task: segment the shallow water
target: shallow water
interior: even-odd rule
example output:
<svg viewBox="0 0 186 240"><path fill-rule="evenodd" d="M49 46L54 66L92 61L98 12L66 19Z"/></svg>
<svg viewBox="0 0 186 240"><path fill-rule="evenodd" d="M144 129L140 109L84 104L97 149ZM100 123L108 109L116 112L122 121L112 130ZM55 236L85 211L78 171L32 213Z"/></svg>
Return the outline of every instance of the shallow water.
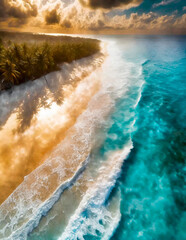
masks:
<svg viewBox="0 0 186 240"><path fill-rule="evenodd" d="M31 111L33 118L20 126L22 131L17 131L18 136L23 139L22 135L35 136L41 130L40 141L48 146L52 140L52 148L43 154L40 168L28 175L16 191L0 206L0 239L58 240L129 239L185 239L184 227L185 215L184 169L186 114L186 103L185 99L186 91L186 37L104 36L100 38L107 42L108 55L102 64L101 55L96 59L93 67L85 65L79 72L79 79L74 87L68 87L63 90L64 101L59 102L47 95L51 102L49 107L42 103L36 112ZM9 114L5 111L1 120L6 122L4 126L11 126L11 118L5 117ZM53 96L62 97L61 93L57 95L58 88L53 88ZM25 156L31 150L25 146ZM42 146L34 151L40 151L46 148ZM55 76L51 75L48 79L50 83ZM15 113L10 109L11 116L15 118ZM70 78L68 68L66 79ZM13 98L11 106L15 109ZM29 101L23 101L26 107ZM12 135L7 139L12 142ZM33 136L30 141L34 145ZM25 186L28 190L23 194ZM92 74L85 74L91 70ZM50 129L45 133L46 128Z"/></svg>

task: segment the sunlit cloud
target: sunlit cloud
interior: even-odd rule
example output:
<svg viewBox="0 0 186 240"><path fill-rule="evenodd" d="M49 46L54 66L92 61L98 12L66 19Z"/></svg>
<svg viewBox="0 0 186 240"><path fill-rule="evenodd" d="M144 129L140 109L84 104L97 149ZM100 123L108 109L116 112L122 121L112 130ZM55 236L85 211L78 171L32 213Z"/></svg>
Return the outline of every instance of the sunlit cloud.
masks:
<svg viewBox="0 0 186 240"><path fill-rule="evenodd" d="M25 1L19 0L14 0L10 1L12 0L7 1L3 0L0 0L0 14L1 18L12 17L17 18L21 18L36 17L38 13L37 5L36 5L34 1L28 0L23 0Z"/></svg>
<svg viewBox="0 0 186 240"><path fill-rule="evenodd" d="M170 4L176 1L174 0L164 0L158 3L153 4L154 9L155 8L161 6L165 6Z"/></svg>
<svg viewBox="0 0 186 240"><path fill-rule="evenodd" d="M23 31L48 32L77 33L107 33L111 34L122 33L134 33L149 34L160 33L168 34L166 33L182 34L186 32L186 21L184 15L180 15L177 9L169 14L161 14L154 11L140 13L136 10L128 15L126 15L124 10L140 5L140 4L146 0L103 0L99 1L95 0L72 0L68 1L64 0L47 0L49 1L41 0L27 0L25 1L21 0L9 1L0 0L0 20L1 28L6 29L18 29ZM164 0L154 4L152 2L152 9L156 9L156 7L163 7L173 2L174 0Z"/></svg>

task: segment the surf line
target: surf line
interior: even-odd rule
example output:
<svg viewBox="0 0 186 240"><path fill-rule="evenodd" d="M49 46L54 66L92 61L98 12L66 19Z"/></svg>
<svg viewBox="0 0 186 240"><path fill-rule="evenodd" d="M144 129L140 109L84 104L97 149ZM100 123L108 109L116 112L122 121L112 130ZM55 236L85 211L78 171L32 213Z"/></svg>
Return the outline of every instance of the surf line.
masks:
<svg viewBox="0 0 186 240"><path fill-rule="evenodd" d="M75 212L70 219L68 224L65 230L62 234L57 240L75 240L80 239L78 235L83 227L81 225L86 223L86 218L81 214L86 210L90 212L88 214L95 213L95 210L100 209L104 205L116 183L116 182L119 177L121 173L122 166L124 162L130 153L131 149L133 148L133 144L131 140L123 147L125 148L115 151L117 152L108 152L111 154L108 158L107 162L99 168L99 174L94 183L93 188L88 189L83 198L81 202ZM108 240L114 233L114 229L118 226L120 219L118 215L118 219L115 223L115 228L102 239Z"/></svg>
<svg viewBox="0 0 186 240"><path fill-rule="evenodd" d="M35 227L37 227L43 215L44 217L46 214L53 206L59 199L64 190L68 188L73 185L74 182L78 179L85 169L90 159L90 153L85 160L79 166L79 167L75 173L70 179L66 180L63 184L59 186L53 194L45 201L43 203L36 213L33 218L29 219L29 221L19 229L15 232L14 232L8 237L2 238L2 240L14 240L12 239L26 240L29 233L32 232Z"/></svg>

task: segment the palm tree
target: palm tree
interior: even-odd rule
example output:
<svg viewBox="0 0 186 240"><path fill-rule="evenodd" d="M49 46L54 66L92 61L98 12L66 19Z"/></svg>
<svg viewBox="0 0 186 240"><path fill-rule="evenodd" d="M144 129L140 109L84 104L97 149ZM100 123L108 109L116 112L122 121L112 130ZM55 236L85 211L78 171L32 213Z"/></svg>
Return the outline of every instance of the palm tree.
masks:
<svg viewBox="0 0 186 240"><path fill-rule="evenodd" d="M4 49L2 39L0 37L0 63L3 57L3 51ZM1 71L0 74L1 76Z"/></svg>
<svg viewBox="0 0 186 240"><path fill-rule="evenodd" d="M35 65L39 75L41 76L41 75L46 74L49 67L49 61L46 53L43 49L43 51L38 51L40 52L36 53L35 61ZM46 75L42 76L44 77L47 83L48 86L48 82L45 76Z"/></svg>
<svg viewBox="0 0 186 240"><path fill-rule="evenodd" d="M14 56L15 60L20 61L22 58L22 50L21 46L15 43L11 48Z"/></svg>
<svg viewBox="0 0 186 240"><path fill-rule="evenodd" d="M25 76L25 81L32 80L34 80L34 71L33 73L34 65L34 61L32 56L27 54L24 58L23 65L23 72Z"/></svg>
<svg viewBox="0 0 186 240"><path fill-rule="evenodd" d="M28 45L25 43L22 44L22 50L25 57L28 53L29 51Z"/></svg>
<svg viewBox="0 0 186 240"><path fill-rule="evenodd" d="M0 65L0 72L2 72L2 77L3 75L4 81L5 81L9 82L13 84L17 83L18 85L18 79L20 75L19 71L17 71L16 66L14 63L7 59L8 60L3 61Z"/></svg>
<svg viewBox="0 0 186 240"><path fill-rule="evenodd" d="M21 45L22 53L22 58L20 62L21 62L21 69L24 80L24 81L33 80L34 80L34 57L32 51L34 51L35 48L29 48L28 45L24 43L24 44Z"/></svg>

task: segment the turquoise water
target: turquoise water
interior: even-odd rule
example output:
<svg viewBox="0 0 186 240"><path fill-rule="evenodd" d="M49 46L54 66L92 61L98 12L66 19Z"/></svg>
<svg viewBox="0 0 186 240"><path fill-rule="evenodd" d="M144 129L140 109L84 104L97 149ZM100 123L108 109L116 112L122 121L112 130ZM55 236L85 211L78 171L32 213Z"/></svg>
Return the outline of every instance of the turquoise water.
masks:
<svg viewBox="0 0 186 240"><path fill-rule="evenodd" d="M132 240L137 239L185 239L186 214L185 213L185 179L184 174L185 170L184 159L186 147L186 83L186 42L184 37L154 37L147 39L132 39L130 45L134 45L131 53L130 49L124 56L135 61L139 58L147 58L143 65L143 75L145 83L143 89L141 98L135 112L137 118L132 136L134 147L123 166L122 175L118 183L122 195L121 210L122 217L118 228L112 239L128 239ZM123 45L128 40L123 40ZM123 128L126 128L124 123Z"/></svg>
<svg viewBox="0 0 186 240"><path fill-rule="evenodd" d="M126 133L131 132L131 136L133 144L133 148L129 156L122 166L122 174L116 185L116 189L121 190L121 220L111 240L131 239L129 240L142 239L146 240L155 239L161 240L166 239L185 239L186 235L186 224L185 201L186 197L185 180L185 176L186 132L186 42L186 37L151 37L147 38L139 37L120 37L118 41L118 47L125 46L122 53L124 59L137 64L141 61L144 61L142 65L142 75L144 82L139 103L135 110L131 107L133 102L125 98L121 99L117 105L114 115L112 116L113 124L108 133L103 149L107 151L114 148L122 147L125 142L127 137ZM134 110L135 123L133 129L130 124L130 118L126 120L127 108L129 117ZM135 89L132 85L128 96L135 100ZM112 140L108 137L111 133L117 135L116 139ZM86 239L92 239L89 235Z"/></svg>
<svg viewBox="0 0 186 240"><path fill-rule="evenodd" d="M35 218L24 220L32 224L17 226L14 222L16 230L10 231L7 222L2 222L2 234L12 234L12 238L6 239L25 240L122 240L181 240L186 238L186 222L185 201L186 197L185 180L186 130L186 36L102 36L102 40L107 42L108 57L100 70L96 71L90 80L99 80L101 84L100 90L91 99L86 109L77 120L76 130L79 134L74 137L82 137L84 145L92 143L86 166L82 168L82 172L74 179L73 183L66 187L60 196L54 194L44 206L41 220L35 213ZM32 206L27 207L30 212L38 213L33 201ZM40 186L47 186L46 176ZM80 156L73 156L72 165ZM21 204L18 209L22 221ZM61 161L60 150L59 155L55 157ZM108 110L106 117L102 114ZM57 149L63 148L63 143ZM71 145L73 150L77 146Z"/></svg>

